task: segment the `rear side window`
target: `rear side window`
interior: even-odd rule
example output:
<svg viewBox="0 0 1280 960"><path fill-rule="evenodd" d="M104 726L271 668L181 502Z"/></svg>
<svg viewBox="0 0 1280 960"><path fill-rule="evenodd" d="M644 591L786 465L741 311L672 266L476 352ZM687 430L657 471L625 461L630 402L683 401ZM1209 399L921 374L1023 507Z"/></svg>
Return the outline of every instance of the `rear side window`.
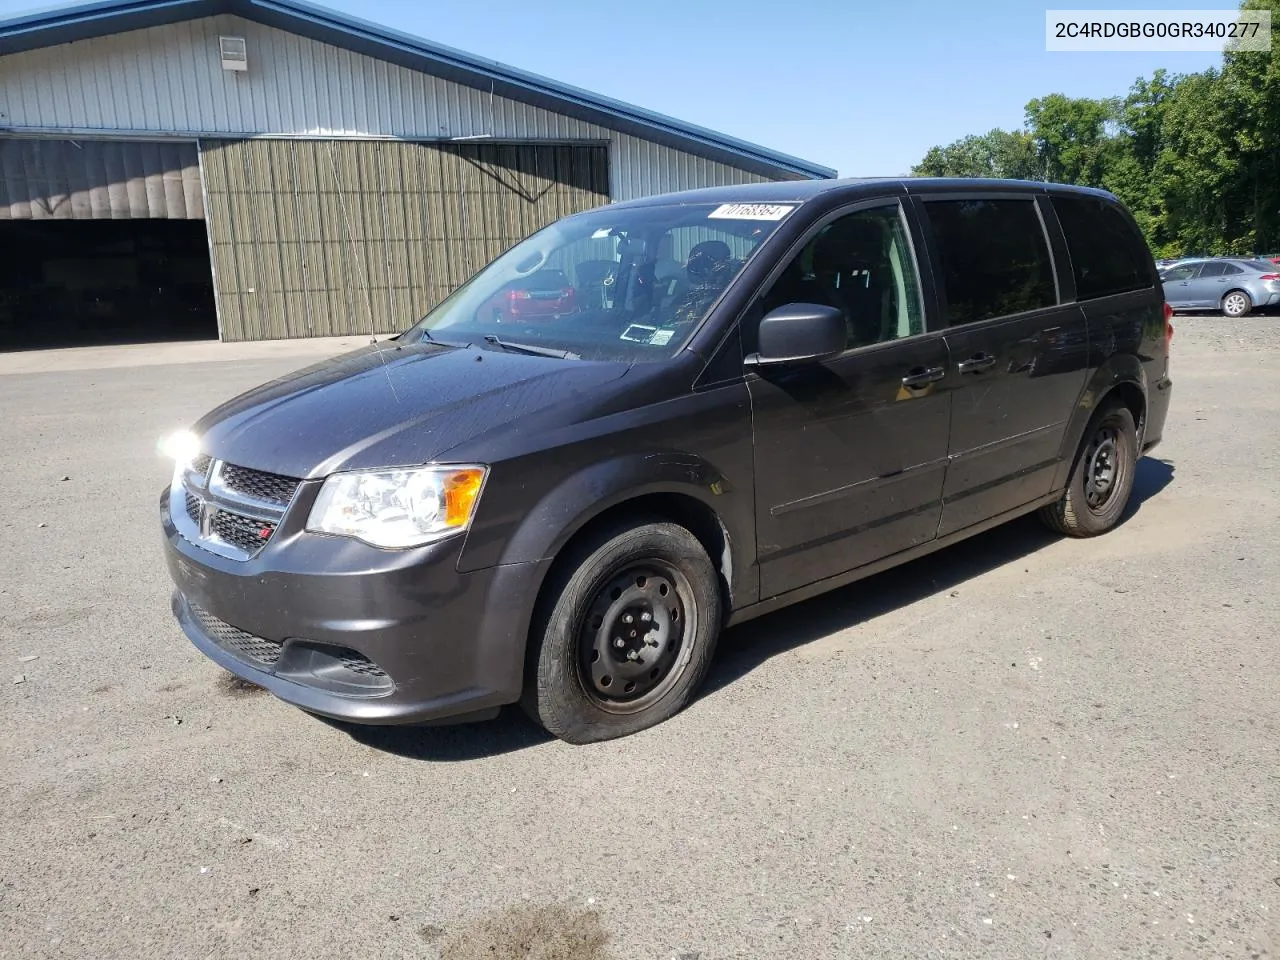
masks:
<svg viewBox="0 0 1280 960"><path fill-rule="evenodd" d="M928 202L926 207L938 250L939 268L948 308L948 323L953 326L1050 306L1057 302L1053 270L1046 238L1032 199L978 199Z"/></svg>
<svg viewBox="0 0 1280 960"><path fill-rule="evenodd" d="M1085 197L1054 197L1052 202L1064 232L1070 253L1077 290L1077 299L1082 301L1150 287L1153 283L1151 275L1151 255L1141 235L1114 204L1100 199Z"/></svg>

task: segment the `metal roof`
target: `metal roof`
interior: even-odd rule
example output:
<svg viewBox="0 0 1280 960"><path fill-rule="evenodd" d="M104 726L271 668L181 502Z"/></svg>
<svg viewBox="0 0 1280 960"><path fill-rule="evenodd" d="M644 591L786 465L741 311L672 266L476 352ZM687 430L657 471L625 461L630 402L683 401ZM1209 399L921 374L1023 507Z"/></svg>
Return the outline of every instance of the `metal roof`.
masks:
<svg viewBox="0 0 1280 960"><path fill-rule="evenodd" d="M232 14L475 88L535 105L763 175L828 179L837 176L833 169L464 52L298 0L100 0L92 3L55 8L0 21L0 55L219 14Z"/></svg>

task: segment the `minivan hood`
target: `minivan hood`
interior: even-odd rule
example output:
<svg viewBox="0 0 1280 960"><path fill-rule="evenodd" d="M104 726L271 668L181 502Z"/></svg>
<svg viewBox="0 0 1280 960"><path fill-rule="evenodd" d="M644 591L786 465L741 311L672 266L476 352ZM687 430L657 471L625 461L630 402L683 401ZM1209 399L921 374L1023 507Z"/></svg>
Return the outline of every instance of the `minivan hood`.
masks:
<svg viewBox="0 0 1280 960"><path fill-rule="evenodd" d="M576 398L626 374L629 364L569 361L423 342L401 345L386 341L316 364L246 392L211 411L194 427L207 453L216 458L292 477L321 477L338 470L417 464L436 460L450 448L521 418Z"/></svg>

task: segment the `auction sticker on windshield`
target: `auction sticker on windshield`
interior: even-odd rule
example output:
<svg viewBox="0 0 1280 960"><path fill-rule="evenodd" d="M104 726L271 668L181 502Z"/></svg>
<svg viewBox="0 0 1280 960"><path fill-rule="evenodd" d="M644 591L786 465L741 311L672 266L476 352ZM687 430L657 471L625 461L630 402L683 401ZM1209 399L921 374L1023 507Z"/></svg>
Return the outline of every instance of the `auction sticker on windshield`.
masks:
<svg viewBox="0 0 1280 960"><path fill-rule="evenodd" d="M707 216L711 219L727 219L750 220L777 221L782 219L796 207L790 205L751 203L728 203L720 206Z"/></svg>

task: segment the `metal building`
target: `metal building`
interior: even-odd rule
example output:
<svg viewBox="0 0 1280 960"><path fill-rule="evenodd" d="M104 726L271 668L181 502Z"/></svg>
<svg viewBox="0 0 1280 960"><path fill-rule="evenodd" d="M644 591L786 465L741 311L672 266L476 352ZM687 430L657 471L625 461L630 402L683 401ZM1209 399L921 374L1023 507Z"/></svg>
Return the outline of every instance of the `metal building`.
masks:
<svg viewBox="0 0 1280 960"><path fill-rule="evenodd" d="M0 347L134 338L211 337L238 340L399 331L504 248L561 215L616 200L707 185L835 176L830 169L295 0L110 0L0 22L0 268Z"/></svg>

